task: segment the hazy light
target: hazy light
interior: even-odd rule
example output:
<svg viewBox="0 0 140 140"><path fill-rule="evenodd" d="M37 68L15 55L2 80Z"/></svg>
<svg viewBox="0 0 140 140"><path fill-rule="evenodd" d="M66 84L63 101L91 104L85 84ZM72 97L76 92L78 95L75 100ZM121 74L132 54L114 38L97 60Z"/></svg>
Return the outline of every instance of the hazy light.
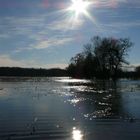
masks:
<svg viewBox="0 0 140 140"><path fill-rule="evenodd" d="M77 99L74 99L70 100L70 101L75 104L79 102L81 100Z"/></svg>
<svg viewBox="0 0 140 140"><path fill-rule="evenodd" d="M71 79L65 78L67 79L63 79L55 80L55 81L69 83L89 83L90 81L91 80L79 79L73 79L69 78Z"/></svg>
<svg viewBox="0 0 140 140"><path fill-rule="evenodd" d="M77 127L73 127L72 136L73 140L82 140L83 136L82 132L79 130L75 128Z"/></svg>
<svg viewBox="0 0 140 140"><path fill-rule="evenodd" d="M85 14L89 5L90 5L90 3L86 1L82 0L72 0L72 5L67 9L69 10L73 12L74 12L75 16L77 17L81 14Z"/></svg>
<svg viewBox="0 0 140 140"><path fill-rule="evenodd" d="M72 2L72 4L67 9L68 12L71 13L71 21L72 21L76 22L80 20L78 19L80 15L83 15L89 19L97 26L98 25L96 20L95 17L91 16L91 15L88 10L88 9L90 6L95 4L95 2L94 1L90 2L92 1L89 2L88 0L71 0Z"/></svg>

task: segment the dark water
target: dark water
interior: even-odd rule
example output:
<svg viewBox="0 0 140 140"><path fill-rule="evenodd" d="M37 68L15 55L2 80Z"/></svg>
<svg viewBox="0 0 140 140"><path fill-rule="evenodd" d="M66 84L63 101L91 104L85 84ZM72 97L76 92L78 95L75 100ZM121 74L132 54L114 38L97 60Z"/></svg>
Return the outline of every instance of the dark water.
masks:
<svg viewBox="0 0 140 140"><path fill-rule="evenodd" d="M72 79L66 77L60 78L55 77L53 78L0 78L0 140L46 140L50 139L65 140L123 140L140 140L140 81L126 80L120 80L116 82L110 81L95 81Z"/></svg>

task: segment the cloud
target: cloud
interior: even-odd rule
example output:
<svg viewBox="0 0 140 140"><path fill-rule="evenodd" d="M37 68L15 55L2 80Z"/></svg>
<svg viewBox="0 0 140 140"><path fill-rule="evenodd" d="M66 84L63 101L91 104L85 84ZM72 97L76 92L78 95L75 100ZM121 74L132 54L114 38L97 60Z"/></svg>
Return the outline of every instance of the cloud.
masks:
<svg viewBox="0 0 140 140"><path fill-rule="evenodd" d="M67 67L68 65L69 64L61 63L56 63L52 64L48 64L47 63L46 68L63 68L63 69Z"/></svg>
<svg viewBox="0 0 140 140"><path fill-rule="evenodd" d="M100 8L115 8L122 7L122 6L126 8L140 8L140 1L138 0L90 0L93 4L92 5L93 7Z"/></svg>
<svg viewBox="0 0 140 140"><path fill-rule="evenodd" d="M16 16L10 17L2 17L0 23L0 30L1 34L0 37L1 39L6 38L15 38L17 43L18 41L26 42L26 45L27 46L20 46L20 48L13 51L15 52L19 52L27 50L36 49L42 49L47 48L50 46L57 46L64 45L71 41L72 41L72 37L73 37L69 31L73 30L73 31L80 27L83 23L83 21L82 20L78 20L74 22L67 18L60 17L62 18L54 18L53 19L48 21L49 18L53 18L49 15L45 14L43 15L38 15L30 17L14 17ZM68 32L70 37L67 37L67 34ZM28 42L30 43L27 44L27 41ZM18 40L16 39L17 37L18 39ZM34 41L34 45L33 43Z"/></svg>
<svg viewBox="0 0 140 140"><path fill-rule="evenodd" d="M127 0L99 0L101 1L97 0L93 0L95 1L91 0L93 4L94 7L98 7L99 8L104 7L108 8L112 7L116 7L121 4L126 3L127 3Z"/></svg>
<svg viewBox="0 0 140 140"><path fill-rule="evenodd" d="M62 14L61 12L61 18L54 18L51 20L47 20L55 15L50 15L48 14L32 16L20 17L12 16L8 17L0 17L1 18L0 25L0 29L1 35L13 36L21 35L25 35L29 37L35 34L42 35L48 33L48 34L52 31L60 31L64 32L65 31L74 30L82 25L83 21L82 20L78 20L74 22L73 21L72 19L68 17L64 17L62 16L64 13ZM57 13L55 13L56 15L54 16L57 16ZM58 16L60 17L59 13Z"/></svg>
<svg viewBox="0 0 140 140"><path fill-rule="evenodd" d="M53 47L60 46L64 45L64 44L68 43L73 40L73 38L67 37L63 38L65 37L61 38L59 38L55 37L57 38L53 37L55 38L50 38L47 40L41 41L36 44L37 45L32 44L30 47L33 49L43 49L53 46Z"/></svg>
<svg viewBox="0 0 140 140"><path fill-rule="evenodd" d="M9 38L9 35L7 34L0 34L0 39L5 39Z"/></svg>
<svg viewBox="0 0 140 140"><path fill-rule="evenodd" d="M23 60L17 60L13 59L8 55L1 55L0 58L0 67L19 67L30 68L34 67L32 68L64 68L68 65L67 64L62 62L63 63L57 63L47 64L43 64L38 61L30 60L27 61Z"/></svg>
<svg viewBox="0 0 140 140"><path fill-rule="evenodd" d="M1 55L0 58L0 66L4 66L5 67L7 66L11 67L9 66L13 67L12 66L16 67L21 66L21 67L25 67L26 65L24 61L20 61L11 59L9 55Z"/></svg>
<svg viewBox="0 0 140 140"><path fill-rule="evenodd" d="M47 29L51 30L66 31L75 30L80 27L83 23L83 20L81 19L76 20L75 18L75 21L72 17L70 18L66 18L58 20L56 20L51 23L47 25Z"/></svg>
<svg viewBox="0 0 140 140"><path fill-rule="evenodd" d="M123 32L121 31L124 30L136 27L140 27L140 20L136 20L138 21L130 21L126 22L128 21L122 22L121 21L108 23L100 24L101 28L105 31L109 31L115 33Z"/></svg>
<svg viewBox="0 0 140 140"><path fill-rule="evenodd" d="M43 20L42 16L41 18L39 17L40 18L34 17L10 17L6 16L8 17L0 17L1 18L0 23L0 30L1 34L0 38L6 37L4 38L10 38L22 36L25 36L26 38L33 34L36 28L38 27L38 28L43 26L42 24ZM24 38L23 39L24 41Z"/></svg>
<svg viewBox="0 0 140 140"><path fill-rule="evenodd" d="M0 3L0 9L1 7L4 8L29 8L38 7L38 4L36 0L36 2L34 1L30 1L30 2L23 0L25 1L20 1L14 0L11 2L7 0L1 0Z"/></svg>
<svg viewBox="0 0 140 140"><path fill-rule="evenodd" d="M106 36L110 35L110 36L114 35L113 36L117 34L121 34L125 31L131 30L132 28L132 30L136 29L140 27L140 20L129 20L123 21L119 20L121 21L117 21L111 20L113 21L108 21L103 23L99 23L98 26L99 27L94 30L94 33L98 34L101 33L101 34ZM89 32L91 31L87 29L86 31Z"/></svg>

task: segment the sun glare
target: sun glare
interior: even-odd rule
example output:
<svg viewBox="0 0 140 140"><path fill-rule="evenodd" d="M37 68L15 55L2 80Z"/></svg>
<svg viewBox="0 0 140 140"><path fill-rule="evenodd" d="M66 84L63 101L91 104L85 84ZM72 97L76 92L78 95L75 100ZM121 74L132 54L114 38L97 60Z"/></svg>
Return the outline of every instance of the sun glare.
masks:
<svg viewBox="0 0 140 140"><path fill-rule="evenodd" d="M74 127L72 132L72 136L73 140L83 140L83 136L82 132Z"/></svg>
<svg viewBox="0 0 140 140"><path fill-rule="evenodd" d="M91 21L96 25L98 24L94 16L90 14L89 8L90 9L93 4L94 6L94 2L93 1L85 0L71 0L71 4L68 8L64 9L68 12L66 12L68 15L70 20L68 21L72 23L72 27L75 25L73 24L80 21L84 21L80 19L79 18L87 17L85 18L87 18ZM83 15L83 16L79 16L82 15Z"/></svg>
<svg viewBox="0 0 140 140"><path fill-rule="evenodd" d="M90 4L88 1L80 0L72 0L72 5L67 9L70 11L74 12L75 16L77 17L81 14L86 14L87 13L87 9Z"/></svg>

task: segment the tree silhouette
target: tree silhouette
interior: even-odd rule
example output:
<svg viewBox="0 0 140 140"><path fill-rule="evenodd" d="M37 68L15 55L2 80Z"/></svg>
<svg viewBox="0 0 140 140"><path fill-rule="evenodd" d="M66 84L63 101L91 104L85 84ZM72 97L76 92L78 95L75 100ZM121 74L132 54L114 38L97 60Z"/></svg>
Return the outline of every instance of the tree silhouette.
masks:
<svg viewBox="0 0 140 140"><path fill-rule="evenodd" d="M104 38L102 39L98 37L95 37L95 39L93 39L93 46L95 43L95 50L94 48L95 58L96 56L100 64L100 67L101 71L108 71L111 77L115 77L117 73L117 72L121 67L123 63L127 64L129 63L125 60L125 56L127 55L128 50L132 45L132 43L128 40L130 39L120 39L108 38Z"/></svg>
<svg viewBox="0 0 140 140"><path fill-rule="evenodd" d="M135 70L136 74L136 77L140 77L140 66L137 66Z"/></svg>
<svg viewBox="0 0 140 140"><path fill-rule="evenodd" d="M82 53L78 53L77 55L76 53L76 56L71 58L69 66L67 69L69 73L73 76L78 78L82 76L83 76L83 72L84 62L84 55Z"/></svg>
<svg viewBox="0 0 140 140"><path fill-rule="evenodd" d="M102 38L98 36L97 36L93 38L92 38L90 43L89 43L85 45L84 46L83 52L78 54L74 57L71 60L70 64L67 69L69 71L67 72L72 72L74 76L75 75L82 76L87 78L98 77L103 78L108 77L106 78L112 77L110 78L115 78L117 77L117 73L121 68L121 67L124 63L127 64L129 63L125 60L126 55L128 55L128 51L131 46L133 45L131 41L130 43L130 40L126 38L122 39L116 39L111 37L107 38Z"/></svg>

